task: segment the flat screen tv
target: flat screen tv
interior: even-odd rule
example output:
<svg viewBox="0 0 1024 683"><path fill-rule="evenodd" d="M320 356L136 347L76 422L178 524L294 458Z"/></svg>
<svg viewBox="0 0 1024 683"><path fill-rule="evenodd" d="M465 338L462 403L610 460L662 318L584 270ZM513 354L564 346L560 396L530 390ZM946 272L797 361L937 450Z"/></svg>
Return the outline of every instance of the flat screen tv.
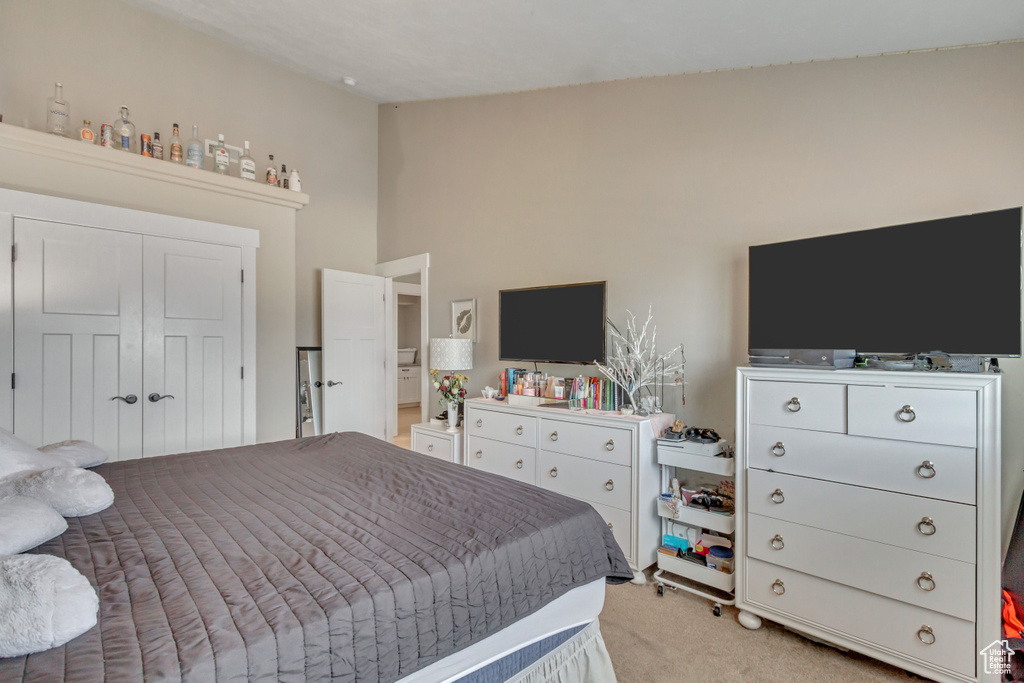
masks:
<svg viewBox="0 0 1024 683"><path fill-rule="evenodd" d="M503 361L515 361L586 364L596 361L605 362L606 336L606 283L602 281L576 284L504 290L499 292L499 358Z"/></svg>
<svg viewBox="0 0 1024 683"><path fill-rule="evenodd" d="M934 351L978 356L1015 357L1021 356L1022 209L1016 208L752 247L749 248L749 349L852 349L862 354L913 354Z"/></svg>

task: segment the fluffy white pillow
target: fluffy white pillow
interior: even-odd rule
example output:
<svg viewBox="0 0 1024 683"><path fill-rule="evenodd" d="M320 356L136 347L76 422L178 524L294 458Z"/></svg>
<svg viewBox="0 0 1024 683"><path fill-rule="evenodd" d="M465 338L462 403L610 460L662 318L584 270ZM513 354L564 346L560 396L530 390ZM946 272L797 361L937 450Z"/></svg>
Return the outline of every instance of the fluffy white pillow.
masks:
<svg viewBox="0 0 1024 683"><path fill-rule="evenodd" d="M10 496L0 499L0 529L4 529L0 536L0 556L22 553L62 534L68 527L66 520L53 508L38 500L22 496Z"/></svg>
<svg viewBox="0 0 1024 683"><path fill-rule="evenodd" d="M59 455L42 453L4 429L0 429L0 478L20 472L37 471L71 464L69 460Z"/></svg>
<svg viewBox="0 0 1024 683"><path fill-rule="evenodd" d="M74 466L82 468L90 468L107 461L109 457L108 453L90 442L81 440L68 440L40 447L37 451L65 458Z"/></svg>
<svg viewBox="0 0 1024 683"><path fill-rule="evenodd" d="M96 592L85 577L66 560L50 555L14 555L0 558L0 657L12 657L43 651L63 644L96 626L99 602Z"/></svg>
<svg viewBox="0 0 1024 683"><path fill-rule="evenodd" d="M114 493L101 475L84 469L64 466L52 468L39 472L31 472L12 475L0 480L0 497L8 495L18 495L33 498L50 506L64 517L77 517L93 514L107 508L113 503Z"/></svg>

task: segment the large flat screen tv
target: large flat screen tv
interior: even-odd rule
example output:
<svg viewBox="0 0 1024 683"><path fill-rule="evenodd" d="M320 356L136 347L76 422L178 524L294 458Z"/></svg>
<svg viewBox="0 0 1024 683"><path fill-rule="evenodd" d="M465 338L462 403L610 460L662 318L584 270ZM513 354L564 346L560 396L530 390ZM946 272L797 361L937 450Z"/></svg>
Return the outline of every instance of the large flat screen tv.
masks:
<svg viewBox="0 0 1024 683"><path fill-rule="evenodd" d="M499 291L499 358L503 361L517 361L585 364L596 361L605 362L606 332L606 282L592 282L576 284L505 290Z"/></svg>
<svg viewBox="0 0 1024 683"><path fill-rule="evenodd" d="M864 354L912 354L932 351L983 356L1019 357L1021 353L1022 209L1016 208L916 223L749 247L749 348L754 349L852 349Z"/></svg>

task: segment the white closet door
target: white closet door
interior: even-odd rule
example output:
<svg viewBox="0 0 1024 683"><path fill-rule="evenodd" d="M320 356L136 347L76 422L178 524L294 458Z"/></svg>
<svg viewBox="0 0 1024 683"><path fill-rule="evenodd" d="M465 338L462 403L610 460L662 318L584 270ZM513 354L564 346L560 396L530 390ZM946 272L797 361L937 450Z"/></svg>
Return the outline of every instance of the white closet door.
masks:
<svg viewBox="0 0 1024 683"><path fill-rule="evenodd" d="M140 235L17 217L13 233L18 252L14 266L15 347L15 435L36 446L68 439L89 440L108 452L112 459L136 458L142 454L142 412L144 404L142 374L142 239Z"/></svg>
<svg viewBox="0 0 1024 683"><path fill-rule="evenodd" d="M384 277L322 269L322 338L324 377L324 432L359 431L385 440L385 354Z"/></svg>
<svg viewBox="0 0 1024 683"><path fill-rule="evenodd" d="M144 286L144 396L140 396L143 412L144 455L149 456L236 446L243 443L242 404L242 259L241 248L148 236L143 237Z"/></svg>

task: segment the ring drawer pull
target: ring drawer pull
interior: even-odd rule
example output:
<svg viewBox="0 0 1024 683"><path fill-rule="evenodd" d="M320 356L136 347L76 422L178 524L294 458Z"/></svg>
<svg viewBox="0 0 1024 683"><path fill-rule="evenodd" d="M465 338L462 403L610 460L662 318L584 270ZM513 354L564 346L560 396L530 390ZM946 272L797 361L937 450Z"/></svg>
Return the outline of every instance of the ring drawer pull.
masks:
<svg viewBox="0 0 1024 683"><path fill-rule="evenodd" d="M522 469L524 464L522 459L519 459L515 464L517 469Z"/></svg>
<svg viewBox="0 0 1024 683"><path fill-rule="evenodd" d="M916 418L916 414L911 405L904 405L896 415L901 422L908 423L913 422Z"/></svg>
<svg viewBox="0 0 1024 683"><path fill-rule="evenodd" d="M800 411L801 405L798 397L794 397L785 405L790 412L795 413Z"/></svg>
<svg viewBox="0 0 1024 683"><path fill-rule="evenodd" d="M917 525L919 532L927 536L935 534L937 530L936 526L932 518L928 517L923 517L921 521Z"/></svg>
<svg viewBox="0 0 1024 683"><path fill-rule="evenodd" d="M482 450L478 450L477 452L476 450L475 456L478 458L482 458Z"/></svg>
<svg viewBox="0 0 1024 683"><path fill-rule="evenodd" d="M558 432L554 431L551 435L550 437L551 441L557 441L558 439Z"/></svg>
<svg viewBox="0 0 1024 683"><path fill-rule="evenodd" d="M785 456L786 452L784 445L782 441L778 442L772 447L771 452L776 456L780 457Z"/></svg>
<svg viewBox="0 0 1024 683"><path fill-rule="evenodd" d="M778 550L782 550L784 547L784 543L783 538L779 535L777 533L771 541L771 545L773 549Z"/></svg>
<svg viewBox="0 0 1024 683"><path fill-rule="evenodd" d="M607 451L613 451L615 447L614 441L613 439L609 439L605 446Z"/></svg>
<svg viewBox="0 0 1024 683"><path fill-rule="evenodd" d="M917 467L917 474L922 478L929 479L934 477L936 473L933 461L925 460L922 464Z"/></svg>
<svg viewBox="0 0 1024 683"><path fill-rule="evenodd" d="M917 584L923 591L933 591L936 587L936 583L932 575L929 572L925 571L917 578Z"/></svg>
<svg viewBox="0 0 1024 683"><path fill-rule="evenodd" d="M476 426L479 427L477 428L482 427L483 421L482 423L482 418L476 421Z"/></svg>
<svg viewBox="0 0 1024 683"><path fill-rule="evenodd" d="M432 452L434 448L434 445L432 444L428 444L427 449L428 451Z"/></svg>
<svg viewBox="0 0 1024 683"><path fill-rule="evenodd" d="M610 530L613 530L613 524L610 522L608 522L607 525Z"/></svg>
<svg viewBox="0 0 1024 683"><path fill-rule="evenodd" d="M553 467L550 471L550 476L553 478L557 477L558 475L557 467Z"/></svg>
<svg viewBox="0 0 1024 683"><path fill-rule="evenodd" d="M917 634L920 641L927 645L931 645L936 642L936 638L931 627L927 625L922 625Z"/></svg>
<svg viewBox="0 0 1024 683"><path fill-rule="evenodd" d="M782 490L777 488L772 493L770 497L773 503L779 504L783 503L785 499L784 494Z"/></svg>
<svg viewBox="0 0 1024 683"><path fill-rule="evenodd" d="M524 426L520 425L515 430L517 435L522 435L524 431L523 427Z"/></svg>
<svg viewBox="0 0 1024 683"><path fill-rule="evenodd" d="M777 579L772 585L772 589L775 594L780 596L785 593L785 587L783 582L781 579Z"/></svg>
<svg viewBox="0 0 1024 683"><path fill-rule="evenodd" d="M613 491L614 489L614 483L613 479L609 479L604 485L607 491Z"/></svg>

